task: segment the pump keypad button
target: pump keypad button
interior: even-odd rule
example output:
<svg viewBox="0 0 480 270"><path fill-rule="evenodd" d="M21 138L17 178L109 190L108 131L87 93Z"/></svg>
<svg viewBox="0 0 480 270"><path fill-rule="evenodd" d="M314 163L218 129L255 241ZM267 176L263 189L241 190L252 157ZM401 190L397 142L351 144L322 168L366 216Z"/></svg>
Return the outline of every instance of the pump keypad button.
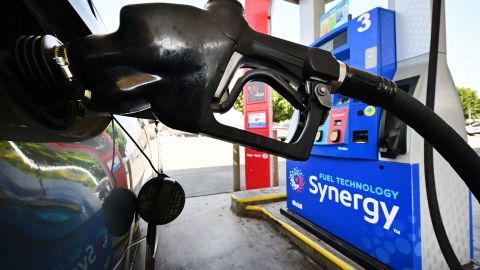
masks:
<svg viewBox="0 0 480 270"><path fill-rule="evenodd" d="M324 131L320 130L316 133L315 141L318 142L320 142L323 138L323 132Z"/></svg>
<svg viewBox="0 0 480 270"><path fill-rule="evenodd" d="M340 139L341 131L337 129L333 129L335 130L332 130L330 134L330 138L329 138L331 142L338 142Z"/></svg>

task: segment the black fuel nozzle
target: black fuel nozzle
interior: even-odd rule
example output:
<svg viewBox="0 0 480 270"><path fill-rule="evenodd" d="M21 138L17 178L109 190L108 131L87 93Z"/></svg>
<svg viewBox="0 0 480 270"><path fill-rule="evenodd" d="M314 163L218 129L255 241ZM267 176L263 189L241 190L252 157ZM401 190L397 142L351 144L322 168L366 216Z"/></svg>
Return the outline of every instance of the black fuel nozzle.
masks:
<svg viewBox="0 0 480 270"><path fill-rule="evenodd" d="M249 27L243 16L243 7L236 0L209 0L205 10L183 5L163 4L147 4L127 6L121 9L119 30L111 34L82 37L62 45L60 41L51 50L63 52L60 59L50 59L48 65L56 67L55 76L57 80L67 80L65 87L89 90L88 110L92 110L126 115L150 109L158 120L172 128L193 133L201 133L224 140L296 160L304 160L308 158L318 127L325 120L329 110L330 100L329 93L318 94L313 90L317 84L328 84L338 78L338 63L330 53L290 42L256 32ZM230 109L245 85L252 81L261 81L271 86L301 113L295 134L290 142L286 143L221 124L214 117L215 112L222 113ZM248 69L231 90L228 86L238 69ZM72 85L71 78L77 83Z"/></svg>

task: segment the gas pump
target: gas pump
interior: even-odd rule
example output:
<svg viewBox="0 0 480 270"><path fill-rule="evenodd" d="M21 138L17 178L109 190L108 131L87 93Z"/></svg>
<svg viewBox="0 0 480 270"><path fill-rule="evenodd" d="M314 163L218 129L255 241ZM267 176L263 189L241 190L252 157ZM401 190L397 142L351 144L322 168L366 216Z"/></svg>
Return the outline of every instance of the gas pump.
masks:
<svg viewBox="0 0 480 270"><path fill-rule="evenodd" d="M329 118L318 129L310 159L304 162L287 161L287 209L282 212L331 245L355 260L365 268L424 269L443 269L447 268L437 243L429 213L424 175L425 164L422 138L393 115L379 108L342 95L332 95L332 106ZM432 1L395 1L393 10L375 8L352 19L315 41L311 46L331 51L337 59L359 69L394 80L400 88L424 103L426 99L429 42L426 38L430 32L429 24L418 22L428 20ZM452 247L461 264L469 263L472 256L471 222L468 190L439 154L434 155L434 170L441 212ZM437 90L434 109L465 138L461 109L453 82L446 63L444 22L440 29Z"/></svg>
<svg viewBox="0 0 480 270"><path fill-rule="evenodd" d="M455 174L459 175L475 197L480 201L480 158L454 129L463 130L463 121L457 99L445 59L444 28L440 33L440 50L430 55L428 43L430 1L401 0L395 3L395 32L396 48L384 46L385 26L377 26L389 12L375 11L368 12L350 21L346 41L350 30L365 34L374 32L372 37L377 37L376 46L365 48L358 59L365 59L355 68L354 44L348 42L349 50L345 52L350 65L337 61L330 52L317 48L311 48L259 33L250 28L244 18L242 5L234 0L209 0L205 10L180 5L162 4L131 5L121 9L119 30L107 35L91 35L63 41L51 35L18 37L10 52L4 53L1 85L9 88L4 94L16 110L11 112L24 122L7 123L9 128L25 132L24 127L37 127L68 140L98 134L105 126L94 125L92 129L86 129L84 120L91 126L97 122L89 118L93 112L133 115L146 114L173 128L188 132L203 134L295 160L307 160L317 136L313 158L305 163L290 163L288 206L294 215L321 231L331 243L336 242L367 268L432 269L445 268L428 214L426 190L432 191L423 182L431 183L433 173L436 177L440 205L455 253L463 264L469 259L469 231L468 190ZM250 132L221 124L214 117L215 112L224 112L231 108L244 87L250 81L264 82L272 87L299 111L298 122L291 141L282 142ZM143 187L137 203L139 215L151 224L147 238L150 248L154 246L155 226L172 220L183 206L181 189L159 172L153 183ZM390 70L383 54L389 50L395 51L397 65L393 81L380 75ZM423 138L447 160L451 168L437 154L432 165L427 146L422 152ZM355 114L371 121L372 129L357 125L349 117ZM439 96L432 93L431 67L435 67ZM250 69L229 88L236 70ZM402 128L402 123L389 114L380 111L380 106L398 117L412 128ZM327 127L327 140L323 145L318 126ZM377 151L377 156L361 155L358 151ZM367 144L377 137L382 144ZM432 102L441 117L432 111ZM435 53L435 66L429 59ZM337 94L332 105L330 94ZM369 103L356 106L357 100ZM321 158L322 164L311 164ZM372 69L377 75L365 71Z"/></svg>
<svg viewBox="0 0 480 270"><path fill-rule="evenodd" d="M244 130L267 137L271 137L272 127L272 89L265 84L257 82L249 82L245 87L243 95L244 105ZM270 187L272 178L272 160L269 154L245 147L245 183L246 189L253 189ZM270 13L272 1L268 0L258 1L260 0L247 0L245 3L245 17L250 26L257 31L267 34L270 32Z"/></svg>

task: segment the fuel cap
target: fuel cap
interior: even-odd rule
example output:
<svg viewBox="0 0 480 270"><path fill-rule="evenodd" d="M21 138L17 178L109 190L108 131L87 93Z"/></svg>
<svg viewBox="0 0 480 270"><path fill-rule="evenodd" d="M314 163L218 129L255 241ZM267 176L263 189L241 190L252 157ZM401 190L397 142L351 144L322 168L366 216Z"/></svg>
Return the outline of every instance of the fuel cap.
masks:
<svg viewBox="0 0 480 270"><path fill-rule="evenodd" d="M130 190L122 188L115 188L103 202L102 206L104 213L105 224L108 230L112 235L120 237L127 233L130 229L135 214L136 204L136 197L134 193Z"/></svg>
<svg viewBox="0 0 480 270"><path fill-rule="evenodd" d="M178 217L184 208L185 202L185 193L180 184L166 175L163 174L146 182L138 193L137 207L138 215L147 222L157 225L163 225L172 221Z"/></svg>

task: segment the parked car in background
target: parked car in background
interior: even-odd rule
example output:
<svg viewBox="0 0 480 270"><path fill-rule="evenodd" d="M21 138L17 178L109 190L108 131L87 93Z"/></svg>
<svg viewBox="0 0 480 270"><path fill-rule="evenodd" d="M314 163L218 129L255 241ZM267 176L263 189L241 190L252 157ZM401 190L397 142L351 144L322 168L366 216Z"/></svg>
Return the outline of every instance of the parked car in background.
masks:
<svg viewBox="0 0 480 270"><path fill-rule="evenodd" d="M472 135L471 136L476 134L480 134L480 122L476 122L478 123L474 123L468 126L466 126L466 130L468 135Z"/></svg>

